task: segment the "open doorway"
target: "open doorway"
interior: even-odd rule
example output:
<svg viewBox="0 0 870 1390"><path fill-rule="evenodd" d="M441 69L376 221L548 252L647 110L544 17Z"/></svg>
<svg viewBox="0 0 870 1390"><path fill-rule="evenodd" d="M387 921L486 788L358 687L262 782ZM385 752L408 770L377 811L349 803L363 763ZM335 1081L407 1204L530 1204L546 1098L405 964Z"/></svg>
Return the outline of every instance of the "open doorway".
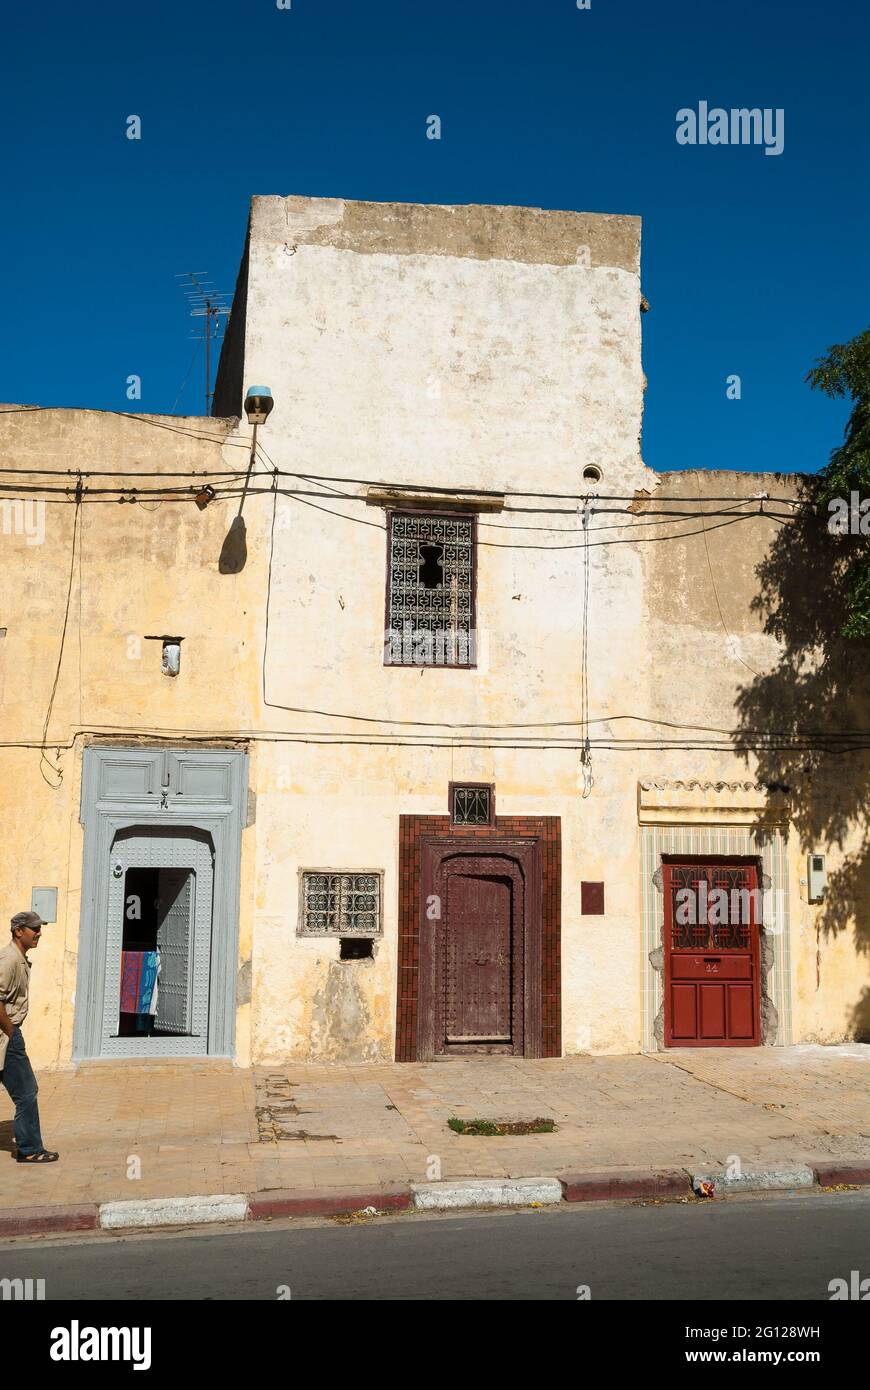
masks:
<svg viewBox="0 0 870 1390"><path fill-rule="evenodd" d="M105 973L105 1002L102 1053L132 1056L207 1054L212 933L212 891L214 856L210 834L194 828L137 826L117 831L111 846L107 866L109 878Z"/></svg>
<svg viewBox="0 0 870 1390"><path fill-rule="evenodd" d="M190 1033L191 1003L191 963L195 894L195 876L189 868L128 868L125 875L119 1021L118 1036L184 1036Z"/></svg>

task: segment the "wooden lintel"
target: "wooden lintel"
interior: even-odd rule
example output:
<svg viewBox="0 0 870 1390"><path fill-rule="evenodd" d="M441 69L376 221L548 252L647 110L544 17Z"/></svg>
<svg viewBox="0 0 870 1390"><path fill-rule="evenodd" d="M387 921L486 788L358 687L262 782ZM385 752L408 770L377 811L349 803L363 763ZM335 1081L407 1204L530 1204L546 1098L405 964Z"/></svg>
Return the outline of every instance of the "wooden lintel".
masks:
<svg viewBox="0 0 870 1390"><path fill-rule="evenodd" d="M503 510L505 502L504 493L475 491L443 493L421 487L412 489L371 486L366 491L366 504L408 509L447 510L486 512L495 512Z"/></svg>

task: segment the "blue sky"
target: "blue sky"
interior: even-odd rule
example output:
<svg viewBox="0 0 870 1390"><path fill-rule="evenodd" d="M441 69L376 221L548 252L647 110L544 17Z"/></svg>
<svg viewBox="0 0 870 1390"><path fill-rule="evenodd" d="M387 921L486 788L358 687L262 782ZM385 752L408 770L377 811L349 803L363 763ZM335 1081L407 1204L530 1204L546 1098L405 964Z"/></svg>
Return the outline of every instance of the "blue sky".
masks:
<svg viewBox="0 0 870 1390"><path fill-rule="evenodd" d="M786 3L781 0L595 0L588 11L567 0L296 0L284 11L272 0L151 1L146 5L46 3L6 11L0 109L5 157L0 234L3 292L0 401L183 413L202 412L202 360L190 370L193 325L175 273L205 268L220 289L233 291L250 195L279 193L406 201L512 203L643 216L642 286L653 308L643 318L646 395L643 456L653 468L817 469L841 437L846 410L809 391L802 380L817 354L868 326L870 199L866 169L870 20L864 0ZM675 112L703 100L712 106L784 108L784 151L768 157L759 146L679 146ZM442 119L442 140L426 140L426 116ZM129 374L142 377L141 402L126 399ZM142 117L142 140L125 138L130 114ZM741 377L741 400L726 399L728 375Z"/></svg>

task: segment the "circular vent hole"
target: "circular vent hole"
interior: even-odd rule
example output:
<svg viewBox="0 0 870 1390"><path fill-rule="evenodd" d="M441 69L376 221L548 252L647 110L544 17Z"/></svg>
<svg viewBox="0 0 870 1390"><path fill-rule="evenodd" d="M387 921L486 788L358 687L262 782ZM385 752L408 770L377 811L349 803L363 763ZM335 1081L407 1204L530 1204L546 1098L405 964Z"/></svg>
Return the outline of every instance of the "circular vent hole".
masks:
<svg viewBox="0 0 870 1390"><path fill-rule="evenodd" d="M597 483L601 481L602 477L602 470L598 467L594 465L590 465L584 468L583 475L584 481L591 483Z"/></svg>

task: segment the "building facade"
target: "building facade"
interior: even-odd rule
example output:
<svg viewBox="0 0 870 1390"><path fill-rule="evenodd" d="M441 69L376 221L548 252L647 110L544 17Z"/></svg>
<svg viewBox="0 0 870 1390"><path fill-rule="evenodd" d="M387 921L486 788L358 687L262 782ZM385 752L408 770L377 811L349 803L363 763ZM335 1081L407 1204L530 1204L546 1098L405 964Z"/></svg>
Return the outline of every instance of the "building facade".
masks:
<svg viewBox="0 0 870 1390"><path fill-rule="evenodd" d="M867 752L812 745L818 712L793 711L783 734L767 680L782 667L786 639L765 623L759 571L794 512L801 479L782 474L653 472L642 463L640 220L522 208L416 206L268 197L255 198L210 419L9 407L0 422L6 465L0 658L3 705L3 898L12 913L34 900L53 921L40 944L27 1043L39 1066L93 1057L231 1056L241 1065L286 1059L374 1063L496 1052L537 1057L695 1046L757 1046L870 1037L866 880ZM266 382L275 408L255 433L244 416L245 389ZM856 691L844 725L861 724L867 693ZM816 860L828 875L828 896L816 892Z"/></svg>

